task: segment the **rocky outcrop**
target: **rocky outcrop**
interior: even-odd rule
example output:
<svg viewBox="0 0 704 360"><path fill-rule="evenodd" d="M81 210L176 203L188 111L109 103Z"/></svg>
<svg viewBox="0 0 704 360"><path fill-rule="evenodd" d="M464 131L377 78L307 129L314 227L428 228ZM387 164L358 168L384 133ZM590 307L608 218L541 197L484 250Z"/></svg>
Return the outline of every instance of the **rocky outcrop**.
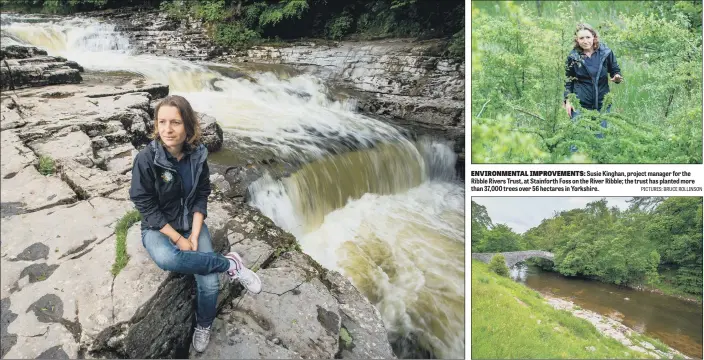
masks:
<svg viewBox="0 0 704 360"><path fill-rule="evenodd" d="M1 184L0 252L3 268L0 274L1 337L0 358L76 358L80 357L179 358L188 356L194 320L195 282L193 276L173 274L157 268L142 245L139 224L132 225L126 235L127 266L115 273L111 270L117 255L117 224L133 207L127 192L132 158L149 130L153 102L169 91L163 85L132 81L117 89L106 85L60 85L17 90L0 96L1 134L0 180ZM223 358L363 357L394 358L379 313L347 280L337 273L325 270L308 256L297 251L296 240L256 210L242 203L225 201L221 191L211 194L207 222L216 252L239 251L248 265L261 274L265 290L256 297L243 291L242 285L221 280L218 307L223 310L216 321L212 342L204 356ZM222 145L222 132L213 118L200 113L207 136ZM46 165L46 158L53 158L53 165Z"/></svg>
<svg viewBox="0 0 704 360"><path fill-rule="evenodd" d="M181 21L168 18L167 14L158 10L134 8L125 8L88 13L85 16L95 17L111 23L116 24L116 30L125 33L129 38L130 44L137 52L168 56L192 60L208 60L221 51L210 39L202 22L191 19L185 19Z"/></svg>
<svg viewBox="0 0 704 360"><path fill-rule="evenodd" d="M59 84L74 84L82 82L80 73L84 69L74 62L60 57L47 56L45 51L30 47L24 47L16 45L3 46L0 50L0 90L11 90L29 87Z"/></svg>

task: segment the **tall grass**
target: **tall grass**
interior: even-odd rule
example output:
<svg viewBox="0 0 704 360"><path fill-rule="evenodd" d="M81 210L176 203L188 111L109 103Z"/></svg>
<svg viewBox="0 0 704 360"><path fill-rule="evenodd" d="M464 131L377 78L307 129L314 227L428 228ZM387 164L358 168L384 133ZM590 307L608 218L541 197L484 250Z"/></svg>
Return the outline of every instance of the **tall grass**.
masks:
<svg viewBox="0 0 704 360"><path fill-rule="evenodd" d="M516 1L473 1L472 21L473 53L472 81L472 108L473 126L484 124L490 127L496 137L508 137L512 135L500 129L498 120L509 115L512 119L511 131L529 135L547 156L506 156L492 148L476 159L482 162L575 162L574 156L584 153L588 162L627 163L702 163L702 137L701 58L695 50L701 47L701 36L696 29L700 25L683 20L687 12L676 13L658 6L671 4L643 1L541 1L539 16L537 2ZM565 60L571 48L574 28L580 22L589 23L598 30L601 42L610 47L615 54L625 81L619 84L609 83L612 101L611 116L603 115L610 125L605 135L619 140L608 145L606 141L592 142L576 133L561 105L565 76ZM570 144L583 140L590 146L580 146L580 154L570 154L566 138ZM688 4L694 9L701 9L701 5Z"/></svg>
<svg viewBox="0 0 704 360"><path fill-rule="evenodd" d="M644 354L633 351L615 340L601 335L595 327L585 320L575 317L565 310L556 310L546 303L539 293L511 280L492 273L485 264L473 260L472 265L472 333L472 344L471 355L472 359L487 358L501 359L514 358L524 359L567 358L587 358L618 359L644 358ZM594 351L589 350L593 345Z"/></svg>

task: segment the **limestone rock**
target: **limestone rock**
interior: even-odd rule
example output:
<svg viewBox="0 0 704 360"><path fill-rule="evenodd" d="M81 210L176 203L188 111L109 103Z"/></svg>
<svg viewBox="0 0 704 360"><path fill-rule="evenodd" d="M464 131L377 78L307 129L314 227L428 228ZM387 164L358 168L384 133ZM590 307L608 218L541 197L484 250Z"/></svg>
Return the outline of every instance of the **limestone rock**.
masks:
<svg viewBox="0 0 704 360"><path fill-rule="evenodd" d="M83 199L87 199L93 197L102 197L112 193L126 185L130 181L130 177L126 175L118 175L94 168L88 168L73 160L60 160L58 168L62 179Z"/></svg>
<svg viewBox="0 0 704 360"><path fill-rule="evenodd" d="M0 47L0 60L7 59L23 59L30 58L38 56L47 56L47 51L39 49L35 47L27 46L13 45L9 45Z"/></svg>
<svg viewBox="0 0 704 360"><path fill-rule="evenodd" d="M339 303L341 319L341 325L345 327L352 339L353 346L345 348L341 353L342 359L390 359L395 357L389 342L384 340L387 333L379 312L349 281L336 271L327 271L325 278L330 284L331 291Z"/></svg>
<svg viewBox="0 0 704 360"><path fill-rule="evenodd" d="M223 141L223 130L217 122L214 117L202 113L198 114L202 132L202 141L204 145L208 148L209 152L214 152L218 151L222 147Z"/></svg>
<svg viewBox="0 0 704 360"><path fill-rule="evenodd" d="M317 277L310 277L296 262L303 260L296 260L291 264L279 263L276 259L271 267L257 271L265 291L257 295L245 294L238 302L231 316L252 319L256 324L249 328L266 337L275 337L281 340L285 347L305 358L333 358L338 350L340 321L337 302L327 289ZM237 343L239 337L235 333L231 338ZM304 256L298 252L290 256Z"/></svg>
<svg viewBox="0 0 704 360"><path fill-rule="evenodd" d="M201 359L302 359L301 355L280 345L276 344L261 334L246 329L241 328L240 324L235 324L216 318L212 330L210 344L203 353L198 353L191 349L190 354L190 358Z"/></svg>
<svg viewBox="0 0 704 360"><path fill-rule="evenodd" d="M225 178L223 175L218 174L214 174L210 176L210 181L212 186L216 187L216 188L224 193L227 193L231 188L229 183Z"/></svg>
<svg viewBox="0 0 704 360"><path fill-rule="evenodd" d="M93 167L93 154L91 140L86 134L80 131L75 131L65 136L57 138L45 140L40 140L30 143L29 147L33 149L37 154L49 157L55 160L67 159L71 159L89 167Z"/></svg>
<svg viewBox="0 0 704 360"><path fill-rule="evenodd" d="M9 45L0 47L0 59L3 59L3 65L0 69L0 89L4 90L60 84L76 84L82 81L80 73L83 69L74 62L68 62L64 59L59 57L47 56L45 51L36 48L13 45Z"/></svg>
<svg viewBox="0 0 704 360"><path fill-rule="evenodd" d="M1 188L2 210L3 216L9 216L15 214L34 211L58 205L70 203L76 201L76 195L69 186L64 183L56 176L46 176L42 175L32 166L27 166L8 179L1 179Z"/></svg>
<svg viewBox="0 0 704 360"><path fill-rule="evenodd" d="M0 173L3 179L7 179L13 177L20 171L31 164L38 160L37 159L36 155L28 148L21 141L14 131L7 130L0 132L0 150L2 154L0 158Z"/></svg>

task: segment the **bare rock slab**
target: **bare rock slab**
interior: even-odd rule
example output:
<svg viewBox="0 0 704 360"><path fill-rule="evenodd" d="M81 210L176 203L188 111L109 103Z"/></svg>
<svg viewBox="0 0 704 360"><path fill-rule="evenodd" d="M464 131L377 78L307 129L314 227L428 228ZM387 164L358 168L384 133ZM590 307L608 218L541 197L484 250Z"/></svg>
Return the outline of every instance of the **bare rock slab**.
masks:
<svg viewBox="0 0 704 360"><path fill-rule="evenodd" d="M2 207L3 216L35 211L53 206L70 203L76 201L76 195L70 187L55 176L46 176L42 175L32 166L27 166L9 178L0 180L0 196Z"/></svg>
<svg viewBox="0 0 704 360"><path fill-rule="evenodd" d="M299 354L280 345L275 343L274 340L267 339L264 335L242 328L240 323L228 322L217 317L213 324L210 343L203 353L199 353L192 349L189 357L197 359L303 359Z"/></svg>
<svg viewBox="0 0 704 360"><path fill-rule="evenodd" d="M50 265L60 263L91 249L96 243L107 238L114 233L114 223L126 213L132 207L131 203L105 199L94 199L70 205L64 205L31 213L23 214L0 219L0 237L2 244L0 248L3 263L14 261L45 262ZM11 289L20 277L18 272L14 274L3 274L3 281L1 289L2 297L9 295Z"/></svg>
<svg viewBox="0 0 704 360"><path fill-rule="evenodd" d="M60 160L58 167L61 177L81 198L86 199L93 197L101 197L106 196L126 186L130 182L130 177L126 175L120 175L100 170L96 168L89 168L73 160Z"/></svg>
<svg viewBox="0 0 704 360"><path fill-rule="evenodd" d="M50 157L56 160L67 159L76 161L88 167L93 167L93 152L90 138L83 131L74 131L62 137L36 141L29 144L29 147L33 149L37 154Z"/></svg>
<svg viewBox="0 0 704 360"><path fill-rule="evenodd" d="M0 132L0 150L2 154L0 158L0 173L4 179L10 178L14 176L21 170L37 161L36 155L28 148L27 148L14 131L8 130Z"/></svg>
<svg viewBox="0 0 704 360"><path fill-rule="evenodd" d="M259 295L246 294L237 301L237 306L233 312L234 316L252 319L257 325L249 328L268 338L278 338L288 350L295 352L304 358L333 358L338 350L340 322L338 303L322 282L316 277L306 271L307 263L302 253L287 253L289 262L276 260L271 267L257 271L262 281L263 290ZM236 342L239 336L235 334L231 338Z"/></svg>

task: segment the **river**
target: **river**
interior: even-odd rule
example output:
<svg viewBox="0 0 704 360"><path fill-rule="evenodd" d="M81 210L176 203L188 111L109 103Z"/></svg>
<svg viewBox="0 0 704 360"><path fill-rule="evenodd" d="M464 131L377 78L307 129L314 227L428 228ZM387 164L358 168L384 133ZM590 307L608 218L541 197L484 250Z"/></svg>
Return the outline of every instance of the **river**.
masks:
<svg viewBox="0 0 704 360"><path fill-rule="evenodd" d="M566 277L554 272L546 272L535 266L520 264L511 269L511 277L516 280L537 291L568 299L581 307L618 320L636 331L657 339L685 354L694 358L702 358L703 315L701 304L685 301L677 298L618 286L586 279Z"/></svg>
<svg viewBox="0 0 704 360"><path fill-rule="evenodd" d="M339 96L316 77L270 66L257 69L249 65L196 63L168 57L140 54L132 48L127 37L115 31L114 26L84 18L2 15L4 40L41 47L53 55L76 61L86 69L86 77L94 78L116 73L125 73L170 85L170 93L185 96L197 110L216 117L225 132L225 148L219 158L260 151L276 156L279 161L304 164L288 177L277 179L267 174L250 186L250 204L258 208L278 225L296 236L303 250L327 268L341 271L379 309L397 355L403 358L421 354L443 358L462 358L465 350L464 319L464 183L454 178L456 155L444 140L426 138L411 140L398 128L354 111L354 99ZM248 76L229 76L233 69Z"/></svg>

